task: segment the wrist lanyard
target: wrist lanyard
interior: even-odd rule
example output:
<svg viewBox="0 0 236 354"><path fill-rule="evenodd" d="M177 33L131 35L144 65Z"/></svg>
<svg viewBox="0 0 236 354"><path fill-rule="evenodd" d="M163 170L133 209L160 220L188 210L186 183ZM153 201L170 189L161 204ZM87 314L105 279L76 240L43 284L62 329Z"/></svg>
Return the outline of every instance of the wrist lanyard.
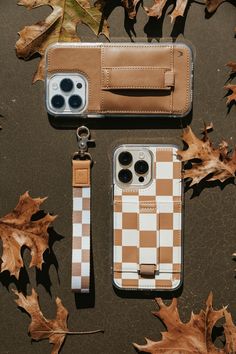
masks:
<svg viewBox="0 0 236 354"><path fill-rule="evenodd" d="M90 171L92 164L92 160L91 155L87 152L88 148L88 143L93 142L90 138L90 132L88 128L84 126L82 126L77 129L78 152L74 153L72 160L72 180L73 202L73 209L72 224L73 228L72 235L72 264L71 287L73 291L84 293L89 293L90 287L90 245L91 241L90 236L90 200L91 194Z"/></svg>

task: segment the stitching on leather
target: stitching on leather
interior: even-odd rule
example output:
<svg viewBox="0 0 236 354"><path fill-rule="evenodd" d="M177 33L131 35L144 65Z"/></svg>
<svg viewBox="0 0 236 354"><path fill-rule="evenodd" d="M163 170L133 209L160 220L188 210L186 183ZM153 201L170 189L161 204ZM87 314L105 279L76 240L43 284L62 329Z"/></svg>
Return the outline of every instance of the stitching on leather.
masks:
<svg viewBox="0 0 236 354"><path fill-rule="evenodd" d="M138 113L142 114L151 113L172 113L171 111L165 110L154 110L156 111L152 110L150 111L144 110L146 111L142 110L133 111L127 110L112 110L106 109L108 110L101 110L101 113L124 113L122 112L131 113Z"/></svg>
<svg viewBox="0 0 236 354"><path fill-rule="evenodd" d="M166 68L162 67L164 68L152 66L132 66L116 67L109 67L105 66L107 67L103 67L103 69L116 70L126 70L135 69L139 70L143 69L158 70L170 71L170 69L165 67Z"/></svg>
<svg viewBox="0 0 236 354"><path fill-rule="evenodd" d="M107 89L109 86L110 78L110 74L108 70L106 70L107 76L107 80L106 85Z"/></svg>
<svg viewBox="0 0 236 354"><path fill-rule="evenodd" d="M174 67L173 52L173 44L171 48L170 64L171 70L174 71ZM170 105L170 110L173 111L173 89L171 89Z"/></svg>
<svg viewBox="0 0 236 354"><path fill-rule="evenodd" d="M145 67L147 66L132 66L128 67L103 67L103 74L107 75L106 85L104 79L104 86L108 89L123 89L121 88L128 89L134 89L138 88L143 89L149 88L150 89L164 89L168 90L170 88L165 88L164 83L164 81L162 85L163 86L150 86L132 85L124 85L126 86L120 85L118 86L111 83L111 78L110 71L123 70L137 70L137 71L146 69L151 70L165 71L164 72L164 76L167 71L170 71L170 69L168 68L147 67ZM109 84L110 82L110 86Z"/></svg>
<svg viewBox="0 0 236 354"><path fill-rule="evenodd" d="M161 113L170 114L172 113L171 109L169 110L154 110L156 111L150 110L152 111L142 110L112 110L108 109L104 110L102 108L103 108L104 100L102 100L102 102L101 113L124 113L122 112L129 113L144 113L142 114L149 113L156 113L160 114ZM157 47L160 48L165 48L170 49L174 46L172 45L161 45L150 47L150 45L132 45L132 48L149 48L150 50ZM109 48L111 47L128 48L126 47L130 48L130 45L117 45L113 46L109 46ZM104 92L102 89L102 96L104 99ZM140 69L145 68L147 68L145 66L141 66ZM103 63L104 65L104 60ZM102 68L103 70L103 65ZM123 87L126 88L128 87ZM141 87L144 88L146 87Z"/></svg>
<svg viewBox="0 0 236 354"><path fill-rule="evenodd" d="M153 45L153 47L150 47L150 43L149 45L133 45L132 43L132 47L135 48L148 48L150 49L158 47L159 48L171 48L171 46L163 45ZM79 46L78 44L78 47L82 48L101 48L102 55L103 57L103 49L107 46L103 45L85 46L84 45ZM116 44L118 45L109 45L109 48L113 48L117 47L124 48L129 48L131 47L130 43L129 45L122 45ZM59 47L54 47L48 54L48 64L50 61L50 57L52 54L52 52L58 49L62 49ZM76 49L77 47L65 47L68 49ZM102 61L103 63L103 60Z"/></svg>
<svg viewBox="0 0 236 354"><path fill-rule="evenodd" d="M189 105L189 94L190 90L189 86L191 73L189 69L190 69L190 60L189 51L184 47L179 47L181 46L177 47L181 49L187 53L187 62L186 69L187 83L186 98L185 105L183 109L171 111L165 110L146 111L142 110L132 111L122 110L104 110L100 112L102 113L106 113L109 111L109 113L124 113L122 112L131 113L141 113L143 114L148 113L152 113L179 114L183 114L187 109ZM171 48L168 46L160 46L166 48ZM189 72L189 76L188 74Z"/></svg>
<svg viewBox="0 0 236 354"><path fill-rule="evenodd" d="M165 288L172 289L173 285L173 283L171 288L169 285L161 285L161 288ZM114 281L118 283L120 285L122 285L122 282L118 279L114 279ZM136 289L135 287L129 286L122 286L122 288L132 288ZM150 285L146 286L145 284L145 288L151 288L155 289L155 287L153 286L148 286ZM125 271L120 271L114 270L114 272L119 273L119 274ZM179 272L175 273L170 273L173 274L182 274ZM174 280L172 276L172 280L171 278L170 280L172 283L175 279ZM158 280L159 280L158 276L156 279L156 277L153 279ZM133 272L127 272L127 271L124 273L135 273ZM137 289L139 289L138 287Z"/></svg>
<svg viewBox="0 0 236 354"><path fill-rule="evenodd" d="M189 85L191 72L189 72L190 66L190 59L188 50L184 47L179 46L177 47L188 53L187 54L187 63L186 70L187 82L186 99L184 109L177 110L173 111L163 110L148 111L140 110L135 111L119 110L109 110L109 114L110 113L121 113L125 112L130 113L143 113L141 114L150 113L174 113L172 114L178 113L180 114L185 112L189 105L190 97L190 90ZM57 72L65 69L63 67L51 70L50 71L51 61L51 57L54 51L61 48L57 47L48 53L47 62L48 72ZM160 48L171 48L174 46L162 45L154 45L151 48L150 45L132 45L133 48L147 48L152 49L157 47ZM101 48L101 56L102 62L101 69L103 68L104 58L103 59L104 53L104 48L107 46L101 45L95 45L91 46L82 46L79 48ZM103 92L101 89L101 113L107 113L108 110L103 110ZM124 48L130 48L130 44L128 45L121 45L109 45L109 48L113 47L113 48L117 47ZM74 72L78 72L78 69L71 69L68 71ZM88 76L84 73L89 83L90 83ZM67 48L73 49L73 47L69 47ZM92 111L88 109L88 113ZM90 94L90 87L89 92Z"/></svg>
<svg viewBox="0 0 236 354"><path fill-rule="evenodd" d="M143 206L144 207L156 207L157 203L158 202L153 202L143 201L145 202L141 201L137 202L127 201L120 201L116 200L115 202L114 200L114 204L138 204ZM174 200L173 202L175 202ZM171 201L170 203L172 203ZM178 203L177 201L176 203Z"/></svg>
<svg viewBox="0 0 236 354"><path fill-rule="evenodd" d="M189 51L184 47L177 47L186 52L187 58L186 73L187 81L186 85L187 85L186 93L185 104L183 109L179 110L175 110L176 113L181 113L179 114L186 112L187 109L189 105L190 101L190 89L192 88L189 88L191 72L190 71L190 60ZM188 74L189 72L189 76Z"/></svg>
<svg viewBox="0 0 236 354"><path fill-rule="evenodd" d="M140 85L132 86L120 86L114 85L116 86L109 85L108 87L108 82L107 84L104 89L104 90L107 89L115 90L116 89L161 89L167 91L172 89L163 85L164 86L138 86Z"/></svg>

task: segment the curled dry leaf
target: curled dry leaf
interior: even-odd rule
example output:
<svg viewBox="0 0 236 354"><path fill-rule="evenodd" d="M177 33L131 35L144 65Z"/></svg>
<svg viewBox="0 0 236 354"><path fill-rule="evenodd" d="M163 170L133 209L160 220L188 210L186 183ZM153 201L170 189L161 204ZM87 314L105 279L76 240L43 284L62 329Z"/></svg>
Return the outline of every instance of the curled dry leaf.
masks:
<svg viewBox="0 0 236 354"><path fill-rule="evenodd" d="M230 354L235 353L236 347L236 328L232 321L231 315L224 307L216 312L213 308L212 303L213 295L210 293L206 302L206 310L201 310L199 314L191 314L191 320L187 323L183 323L180 319L177 304L177 299L174 298L169 306L166 306L160 298L157 298L156 301L159 306L160 310L153 313L156 317L160 318L167 328L167 332L162 332L162 340L157 342L146 339L146 345L139 345L134 342L134 346L140 351L155 354L165 353L166 354L188 354L192 353L201 354ZM212 340L212 331L217 321L222 318L225 318L225 323L224 327L226 342L224 349L216 348Z"/></svg>
<svg viewBox="0 0 236 354"><path fill-rule="evenodd" d="M143 6L148 16L156 17L159 18L162 16L163 10L165 6L168 2L168 0L154 0L154 2L152 6L151 7ZM176 0L174 9L173 10L170 15L171 21L172 23L177 17L181 16L184 16L185 11L187 6L190 1L191 0ZM137 11L137 5L142 1L140 0L122 0L122 3L126 10L130 19L134 19L136 17ZM226 0L205 0L206 7L208 12L212 13L218 8L221 3L225 1Z"/></svg>
<svg viewBox="0 0 236 354"><path fill-rule="evenodd" d="M56 318L51 320L45 318L42 312L41 312L36 291L32 288L32 294L26 297L21 293L15 290L12 291L19 297L15 301L19 307L24 308L31 317L31 322L29 326L28 331L32 339L38 341L45 339L49 339L49 343L53 344L53 346L51 354L58 354L67 334L91 334L100 332L104 331L100 330L85 332L70 332L67 327L68 311L63 305L61 301L57 296L56 301Z"/></svg>
<svg viewBox="0 0 236 354"><path fill-rule="evenodd" d="M202 139L197 138L189 126L183 130L182 140L189 146L186 150L178 150L177 154L183 162L187 162L190 167L185 164L183 178L192 180L190 186L192 186L204 179L208 181L220 180L218 181L223 182L230 178L235 177L236 167L236 150L231 154L226 141L222 140L216 149L208 137L208 131L213 129L213 125L205 125Z"/></svg>
<svg viewBox="0 0 236 354"><path fill-rule="evenodd" d="M225 351L226 354L236 353L236 327L233 322L231 314L225 309L224 312L225 321L224 328L224 332L226 340Z"/></svg>
<svg viewBox="0 0 236 354"><path fill-rule="evenodd" d="M230 92L232 93L228 95L227 98L226 104L228 105L229 104L234 101L236 101L236 85L230 84L227 85L223 87Z"/></svg>
<svg viewBox="0 0 236 354"><path fill-rule="evenodd" d="M19 277L20 270L23 266L23 262L21 254L21 249L24 245L29 248L31 253L31 260L30 267L34 266L41 269L44 261L43 259L43 255L46 249L48 249L48 235L47 230L50 224L55 220L56 216L52 216L48 214L39 220L33 221L31 219L33 214L38 212L40 206L46 198L31 198L27 192L22 195L15 209L10 213L0 219L0 235L3 245L3 252L2 257L1 272L7 270L18 279Z"/></svg>
<svg viewBox="0 0 236 354"><path fill-rule="evenodd" d="M211 13L215 12L218 7L224 2L227 0L205 0L206 6L208 12Z"/></svg>
<svg viewBox="0 0 236 354"><path fill-rule="evenodd" d="M107 37L109 37L109 28L107 22L102 20L102 6L98 3L91 7L89 0L19 0L18 5L24 6L28 9L32 9L47 5L53 9L52 13L44 20L30 26L25 26L19 33L20 38L18 40L16 44L16 50L17 56L26 60L30 58L37 53L42 57L39 64L37 71L33 79L33 82L44 79L45 60L44 56L46 48L51 44L58 42L78 42L80 40L77 34L77 25L80 23L86 24L98 36L101 32Z"/></svg>
<svg viewBox="0 0 236 354"><path fill-rule="evenodd" d="M236 85L230 84L224 86L224 88L231 94L227 95L227 99L226 104L228 105L232 103L234 101L236 101ZM236 72L236 62L230 61L232 62L229 62L225 65L231 69L230 76L230 81L234 76Z"/></svg>
<svg viewBox="0 0 236 354"><path fill-rule="evenodd" d="M225 65L231 69L231 73L236 73L236 62L230 61L232 62L229 62Z"/></svg>

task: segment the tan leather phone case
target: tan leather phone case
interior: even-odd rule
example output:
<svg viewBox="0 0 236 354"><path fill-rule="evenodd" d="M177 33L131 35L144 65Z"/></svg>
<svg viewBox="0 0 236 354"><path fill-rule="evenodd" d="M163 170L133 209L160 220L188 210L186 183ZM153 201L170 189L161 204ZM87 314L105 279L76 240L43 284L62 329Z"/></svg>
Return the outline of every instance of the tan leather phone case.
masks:
<svg viewBox="0 0 236 354"><path fill-rule="evenodd" d="M52 76L59 73L66 73L68 77L72 73L78 73L86 79L87 89L85 104L82 111L72 111L66 114L75 114L83 116L112 115L147 115L184 116L191 110L192 100L192 51L186 44L178 43L88 43L65 44L52 45L47 52L46 79L46 86ZM49 110L47 103L48 112L55 114Z"/></svg>

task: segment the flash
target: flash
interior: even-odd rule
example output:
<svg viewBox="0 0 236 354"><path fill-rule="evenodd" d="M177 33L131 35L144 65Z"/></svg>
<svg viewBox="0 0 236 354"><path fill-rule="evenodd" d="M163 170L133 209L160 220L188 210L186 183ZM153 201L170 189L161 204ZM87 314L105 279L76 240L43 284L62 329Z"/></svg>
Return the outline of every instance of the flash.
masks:
<svg viewBox="0 0 236 354"><path fill-rule="evenodd" d="M56 90L58 89L58 85L55 81L52 85L52 87L55 91Z"/></svg>
<svg viewBox="0 0 236 354"><path fill-rule="evenodd" d="M144 152L139 152L139 159L144 159L145 157L145 156Z"/></svg>

